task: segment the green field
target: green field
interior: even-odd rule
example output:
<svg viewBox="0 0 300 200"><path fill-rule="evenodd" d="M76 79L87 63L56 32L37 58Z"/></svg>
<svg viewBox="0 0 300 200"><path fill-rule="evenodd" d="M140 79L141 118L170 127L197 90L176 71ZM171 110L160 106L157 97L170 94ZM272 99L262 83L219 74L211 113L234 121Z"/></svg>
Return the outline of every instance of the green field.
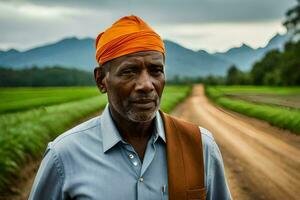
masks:
<svg viewBox="0 0 300 200"><path fill-rule="evenodd" d="M53 87L48 87L47 89L43 88L0 88L0 114L12 112L17 112L39 107L53 105L88 98L94 96L98 96L99 92L96 87L59 87L61 88Z"/></svg>
<svg viewBox="0 0 300 200"><path fill-rule="evenodd" d="M277 106L285 107L289 108L300 109L300 94L283 95L271 94L227 94L226 96L230 98L238 99L247 101L260 104L267 104Z"/></svg>
<svg viewBox="0 0 300 200"><path fill-rule="evenodd" d="M300 94L300 87L278 87L258 86L216 86L214 87L210 87L208 88L213 88L218 90L223 94L235 93L252 94L276 94L280 95L295 94Z"/></svg>
<svg viewBox="0 0 300 200"><path fill-rule="evenodd" d="M0 93L7 99L0 99L0 108L4 111L0 115L0 192L6 190L13 177L17 176L23 166L29 158L40 158L48 142L75 124L80 120L97 112L104 108L107 102L106 95L101 95L95 87L74 87L70 88L21 88L0 89ZM191 90L191 86L167 86L162 97L161 109L169 113L173 108L189 94ZM23 100L30 103L22 105ZM10 105L10 109L5 109L6 105Z"/></svg>
<svg viewBox="0 0 300 200"><path fill-rule="evenodd" d="M300 111L298 107L300 100L300 87L267 87L245 86L210 86L205 89L206 94L212 101L221 106L228 109L244 114L248 116L253 117L267 121L271 124L285 129L288 129L297 134L300 134Z"/></svg>

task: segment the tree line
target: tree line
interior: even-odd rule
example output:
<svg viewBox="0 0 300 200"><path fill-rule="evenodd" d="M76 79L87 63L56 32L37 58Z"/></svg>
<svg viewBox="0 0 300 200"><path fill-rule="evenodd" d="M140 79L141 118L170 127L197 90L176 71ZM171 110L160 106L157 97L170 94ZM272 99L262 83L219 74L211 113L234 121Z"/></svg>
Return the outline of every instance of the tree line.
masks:
<svg viewBox="0 0 300 200"><path fill-rule="evenodd" d="M289 42L285 44L284 51L274 50L267 53L263 59L255 63L252 68L249 72L242 72L235 66L230 67L225 80L225 84L232 85L259 85L282 86L291 86L300 85L300 41L296 42Z"/></svg>
<svg viewBox="0 0 300 200"><path fill-rule="evenodd" d="M71 69L63 68L59 66L49 67L41 68L35 67L24 69L15 69L0 67L0 86L5 87L32 87L53 86L84 86L95 85L93 74L90 72L75 69Z"/></svg>

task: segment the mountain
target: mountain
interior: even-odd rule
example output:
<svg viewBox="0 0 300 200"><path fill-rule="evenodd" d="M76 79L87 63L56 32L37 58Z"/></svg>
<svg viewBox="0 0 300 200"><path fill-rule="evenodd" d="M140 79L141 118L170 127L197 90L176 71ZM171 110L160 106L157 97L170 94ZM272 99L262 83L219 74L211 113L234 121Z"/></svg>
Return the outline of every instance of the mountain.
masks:
<svg viewBox="0 0 300 200"><path fill-rule="evenodd" d="M20 52L14 49L11 49L7 51L1 51L0 49L0 60L3 56L3 59L5 55L5 57L8 56L8 57L13 56L11 57L18 55L19 52L20 54Z"/></svg>
<svg viewBox="0 0 300 200"><path fill-rule="evenodd" d="M261 59L267 52L273 49L277 49L282 50L284 46L285 43L290 39L290 35L285 34L285 35L276 34L268 43L265 47L262 48L254 49L250 47L245 44L239 47L232 48L225 52L221 53L218 53L212 54L218 57L233 63L241 70L244 71L250 70L252 65L257 61Z"/></svg>
<svg viewBox="0 0 300 200"><path fill-rule="evenodd" d="M17 69L30 67L34 65L40 67L59 65L68 68L75 68L88 71L92 71L97 64L95 60L95 53L94 40L89 38L83 39L78 39L74 37L70 38L64 39L55 43L31 49L27 51L21 52L14 50L10 50L6 52L0 52L0 66L11 67ZM167 53L166 62L166 73L168 78L172 78L176 75L183 76L205 76L211 74L216 74L220 75L224 74L231 63L212 55L204 51L196 52L181 46L171 41L165 40L165 44Z"/></svg>
<svg viewBox="0 0 300 200"><path fill-rule="evenodd" d="M206 76L211 74L216 75L221 75L225 74L228 68L230 67L231 63L221 58L219 58L204 51L197 52L183 47L171 41L165 40L166 54L166 70L167 78L171 79L175 76L189 77Z"/></svg>
<svg viewBox="0 0 300 200"><path fill-rule="evenodd" d="M94 44L94 40L89 38L83 39L78 39L74 37L64 39L55 43L31 49L27 51L22 52L14 51L10 50L5 53L2 52L0 55L0 65L2 66L16 68L24 68L33 66L43 67L47 66L60 65L69 68L75 68L88 71L92 71L96 65L95 56L94 58L95 51Z"/></svg>
<svg viewBox="0 0 300 200"><path fill-rule="evenodd" d="M277 34L268 42L268 43L265 48L261 48L257 49L260 50L264 49L265 51L269 51L269 50L277 48L278 49L283 50L285 42L286 43L290 38L291 40L292 35L288 34L283 35Z"/></svg>
<svg viewBox="0 0 300 200"><path fill-rule="evenodd" d="M203 50L195 51L188 49L174 42L167 40L164 41L166 49L166 70L167 78L171 79L175 76L188 77L192 77L212 75L225 75L228 68L233 64L242 70L249 70L254 62L263 57L267 51L275 48L282 49L284 43L290 38L286 35L282 35L276 34L269 42L266 46L262 48L254 49L244 44L239 47L232 48L225 52L211 54ZM42 67L57 65L68 68L75 68L87 71L92 71L97 64L95 60L95 53L94 40L90 38L80 39L74 37L70 37L57 42L28 50L23 52L13 49L6 51L0 51L0 66L9 67L16 69L27 68L33 66Z"/></svg>

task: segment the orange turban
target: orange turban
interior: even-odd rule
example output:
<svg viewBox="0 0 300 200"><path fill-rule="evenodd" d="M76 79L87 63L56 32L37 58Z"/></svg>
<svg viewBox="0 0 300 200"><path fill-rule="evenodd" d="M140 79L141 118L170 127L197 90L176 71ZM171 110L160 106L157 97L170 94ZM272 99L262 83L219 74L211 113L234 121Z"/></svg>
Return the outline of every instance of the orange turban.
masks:
<svg viewBox="0 0 300 200"><path fill-rule="evenodd" d="M141 51L145 51L152 50L161 52L165 55L165 50L163 42L159 35L153 31L151 27L146 24L141 18L131 15L133 16L126 16L122 18L117 21L109 28L106 31L99 34L96 39L96 59L98 63L102 65L106 62L115 58L125 55Z"/></svg>

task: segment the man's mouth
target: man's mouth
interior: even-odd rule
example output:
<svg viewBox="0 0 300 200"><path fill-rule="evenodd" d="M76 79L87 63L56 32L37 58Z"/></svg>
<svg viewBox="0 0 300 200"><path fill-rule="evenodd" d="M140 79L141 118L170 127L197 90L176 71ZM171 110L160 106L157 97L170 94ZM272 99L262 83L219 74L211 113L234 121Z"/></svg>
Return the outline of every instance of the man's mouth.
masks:
<svg viewBox="0 0 300 200"><path fill-rule="evenodd" d="M136 100L129 102L135 107L141 109L146 109L144 110L154 108L156 105L155 101L156 102L154 99L138 99L140 100Z"/></svg>

